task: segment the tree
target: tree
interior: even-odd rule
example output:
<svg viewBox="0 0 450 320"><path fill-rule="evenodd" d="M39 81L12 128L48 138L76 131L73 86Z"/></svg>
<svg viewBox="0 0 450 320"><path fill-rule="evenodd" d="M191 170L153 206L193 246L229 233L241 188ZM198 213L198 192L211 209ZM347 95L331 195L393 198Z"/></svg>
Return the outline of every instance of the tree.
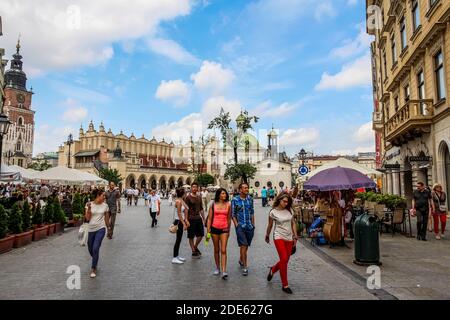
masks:
<svg viewBox="0 0 450 320"><path fill-rule="evenodd" d="M43 224L43 216L40 204L39 202L34 208L32 218L32 224L38 226Z"/></svg>
<svg viewBox="0 0 450 320"><path fill-rule="evenodd" d="M8 216L4 207L2 206L4 205L0 205L0 239L6 238L5 237L9 230L8 229Z"/></svg>
<svg viewBox="0 0 450 320"><path fill-rule="evenodd" d="M48 169L52 167L51 164L48 163L46 159L44 162L38 162L32 163L28 165L28 168L31 169L39 171L43 171Z"/></svg>
<svg viewBox="0 0 450 320"><path fill-rule="evenodd" d="M54 213L53 204L51 200L49 199L46 206L45 205L43 217L44 223L50 224L54 222Z"/></svg>
<svg viewBox="0 0 450 320"><path fill-rule="evenodd" d="M257 170L258 169L254 166L248 163L241 163L239 164L226 164L226 169L224 177L230 180L234 183L234 182L239 181L247 184L249 179L253 179Z"/></svg>
<svg viewBox="0 0 450 320"><path fill-rule="evenodd" d="M31 208L27 200L25 200L23 205L22 214L22 226L24 231L26 231L30 229L31 227Z"/></svg>
<svg viewBox="0 0 450 320"><path fill-rule="evenodd" d="M206 173L204 174L200 174L196 176L196 180L199 184L199 185L203 187L207 187L209 184L213 184L214 182L214 177L211 175Z"/></svg>
<svg viewBox="0 0 450 320"><path fill-rule="evenodd" d="M67 219L65 213L62 208L58 198L55 198L53 202L54 218L54 222L58 223L63 224L67 223Z"/></svg>
<svg viewBox="0 0 450 320"><path fill-rule="evenodd" d="M22 211L18 203L15 203L12 207L9 214L8 225L8 229L14 234L18 234L22 232L22 219L21 214L22 216Z"/></svg>
<svg viewBox="0 0 450 320"><path fill-rule="evenodd" d="M99 170L99 176L103 179L107 180L109 182L114 182L117 186L122 180L122 178L117 169L103 168Z"/></svg>
<svg viewBox="0 0 450 320"><path fill-rule="evenodd" d="M82 216L84 213L84 207L80 193L76 192L74 196L72 206L72 210L74 217L75 215Z"/></svg>

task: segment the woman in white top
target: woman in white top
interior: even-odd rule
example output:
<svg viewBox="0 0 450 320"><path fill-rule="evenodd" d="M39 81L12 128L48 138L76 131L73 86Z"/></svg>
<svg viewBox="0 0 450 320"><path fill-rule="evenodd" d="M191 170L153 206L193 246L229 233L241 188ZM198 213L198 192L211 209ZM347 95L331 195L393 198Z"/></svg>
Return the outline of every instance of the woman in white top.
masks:
<svg viewBox="0 0 450 320"><path fill-rule="evenodd" d="M273 235L276 248L280 259L277 264L270 268L267 280L270 281L276 272L280 270L280 274L282 282L282 290L288 294L292 294L292 290L288 287L287 271L288 261L298 240L295 222L292 212L292 208L293 198L287 193L283 192L278 195L274 202L273 207L269 214L268 225L266 233L265 241L270 244L270 233L274 224L275 226Z"/></svg>
<svg viewBox="0 0 450 320"><path fill-rule="evenodd" d="M172 263L177 264L182 264L187 260L179 255L179 249L183 234L184 230L186 230L190 226L189 222L186 218L186 213L189 209L187 205L183 199L185 192L183 188L178 188L176 191L176 198L174 210L174 217L176 216L174 224L178 226L174 248Z"/></svg>
<svg viewBox="0 0 450 320"><path fill-rule="evenodd" d="M100 247L106 233L106 229L111 230L109 208L105 201L105 195L103 190L95 189L92 193L94 200L86 204L85 220L89 221L88 232L88 249L92 259L91 272L90 277L95 279L96 275Z"/></svg>

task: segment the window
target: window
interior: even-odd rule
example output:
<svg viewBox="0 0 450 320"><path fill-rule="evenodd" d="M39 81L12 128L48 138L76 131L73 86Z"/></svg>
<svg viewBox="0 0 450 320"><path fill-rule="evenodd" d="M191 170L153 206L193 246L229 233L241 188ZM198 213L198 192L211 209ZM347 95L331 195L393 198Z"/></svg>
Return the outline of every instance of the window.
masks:
<svg viewBox="0 0 450 320"><path fill-rule="evenodd" d="M419 100L423 100L425 96L425 91L424 78L424 74L423 70L419 72L417 76L418 90ZM421 113L424 114L425 114L424 105L425 104L421 103Z"/></svg>
<svg viewBox="0 0 450 320"><path fill-rule="evenodd" d="M271 168L271 163L268 163L267 166L267 168Z"/></svg>
<svg viewBox="0 0 450 320"><path fill-rule="evenodd" d="M442 51L441 51L436 54L434 58L435 68L435 73L437 92L437 100L439 101L446 98L446 92L444 75L443 60L443 56Z"/></svg>
<svg viewBox="0 0 450 320"><path fill-rule="evenodd" d="M23 167L23 159L18 159L18 166Z"/></svg>
<svg viewBox="0 0 450 320"><path fill-rule="evenodd" d="M437 0L429 0L430 4L430 8L431 8L439 1Z"/></svg>
<svg viewBox="0 0 450 320"><path fill-rule="evenodd" d="M21 151L22 150L21 147L21 141L18 141L16 145L16 151Z"/></svg>
<svg viewBox="0 0 450 320"><path fill-rule="evenodd" d="M391 48L392 60L392 64L395 65L397 61L397 51L396 46L395 35L392 35L391 38Z"/></svg>
<svg viewBox="0 0 450 320"><path fill-rule="evenodd" d="M406 31L405 18L403 17L400 23L401 42L402 51L406 48L407 44L407 36Z"/></svg>
<svg viewBox="0 0 450 320"><path fill-rule="evenodd" d="M416 31L421 24L420 15L420 11L418 3L418 0L417 0L413 2L412 10L413 24L413 30Z"/></svg>
<svg viewBox="0 0 450 320"><path fill-rule="evenodd" d="M397 95L394 99L394 102L395 112L397 112L399 108L399 98Z"/></svg>
<svg viewBox="0 0 450 320"><path fill-rule="evenodd" d="M20 117L18 119L18 125L21 126L23 125L23 119L24 118Z"/></svg>
<svg viewBox="0 0 450 320"><path fill-rule="evenodd" d="M153 166L154 164L153 160L150 160L149 162L150 166Z"/></svg>
<svg viewBox="0 0 450 320"><path fill-rule="evenodd" d="M285 183L281 181L279 184L279 187L282 188L283 188L285 184L283 184Z"/></svg>
<svg viewBox="0 0 450 320"><path fill-rule="evenodd" d="M384 72L385 80L387 77L387 63L386 52L383 52L383 58Z"/></svg>
<svg viewBox="0 0 450 320"><path fill-rule="evenodd" d="M405 86L404 89L404 100L406 104L410 99L410 88L409 84Z"/></svg>
<svg viewBox="0 0 450 320"><path fill-rule="evenodd" d="M255 187L259 188L258 187L260 186L260 182L258 181L255 182Z"/></svg>

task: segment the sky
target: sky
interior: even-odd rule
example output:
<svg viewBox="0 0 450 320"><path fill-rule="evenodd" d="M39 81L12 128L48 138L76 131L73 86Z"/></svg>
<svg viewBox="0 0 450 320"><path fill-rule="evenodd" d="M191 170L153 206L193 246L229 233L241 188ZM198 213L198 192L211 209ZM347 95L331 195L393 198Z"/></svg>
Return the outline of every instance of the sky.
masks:
<svg viewBox="0 0 450 320"><path fill-rule="evenodd" d="M6 59L11 59L19 33L28 88L32 85L34 93L32 107L36 112L34 154L57 150L71 132L77 137L81 124L85 130L92 119L97 130L100 123L117 134L122 130L124 134L182 142L192 135L197 138L206 128L209 122L223 107L235 119L242 109L259 117L253 132L264 146L267 142L266 133L273 125L279 134L279 149L292 155L303 148L316 154L353 154L375 150L371 119L373 112L369 47L371 39L365 32L365 0L147 0L95 0L1 0L0 5L4 35L0 39L0 46L6 49Z"/></svg>

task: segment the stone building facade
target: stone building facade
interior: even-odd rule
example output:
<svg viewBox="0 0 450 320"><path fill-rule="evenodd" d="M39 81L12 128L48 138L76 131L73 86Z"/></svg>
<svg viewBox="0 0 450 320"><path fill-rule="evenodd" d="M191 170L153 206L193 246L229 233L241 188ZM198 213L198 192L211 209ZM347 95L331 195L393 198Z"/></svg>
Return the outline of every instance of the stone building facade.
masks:
<svg viewBox="0 0 450 320"><path fill-rule="evenodd" d="M380 154L379 168L385 171L383 185L383 192L403 195L410 201L417 182L422 181L431 187L435 183L441 183L447 194L450 190L450 71L450 1L441 0L367 0L368 18L367 32L376 37L371 46L372 56L374 99L373 127L380 142L379 150Z"/></svg>

